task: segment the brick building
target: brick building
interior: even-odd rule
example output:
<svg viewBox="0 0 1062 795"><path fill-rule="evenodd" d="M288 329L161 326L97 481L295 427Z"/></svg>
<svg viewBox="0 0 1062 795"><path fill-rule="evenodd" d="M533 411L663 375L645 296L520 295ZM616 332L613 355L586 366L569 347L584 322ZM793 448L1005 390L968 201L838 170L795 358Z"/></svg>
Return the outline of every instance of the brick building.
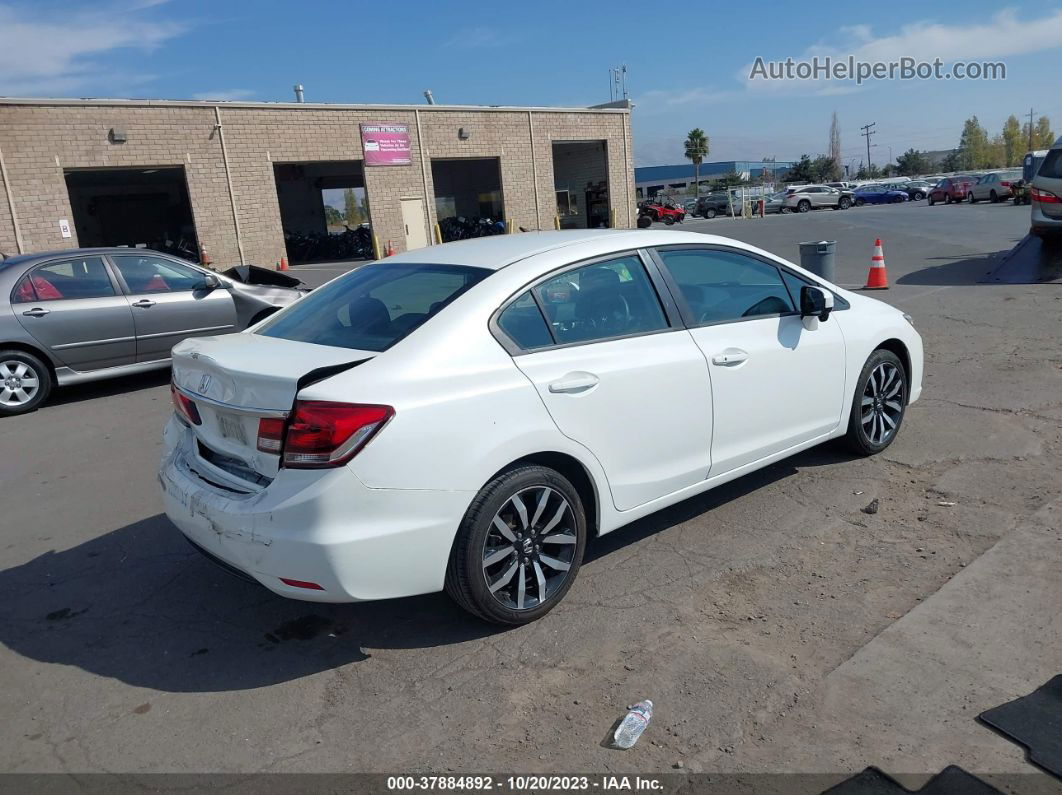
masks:
<svg viewBox="0 0 1062 795"><path fill-rule="evenodd" d="M0 251L8 254L91 245L138 245L190 252L204 246L216 264L249 263L271 265L291 249L293 240L329 238L328 231L368 227L384 247L389 240L397 250L434 243L438 229L451 229L455 218L488 218L528 229L605 225L634 226L635 208L629 104L618 103L592 108L530 108L462 106L387 106L177 101L0 99ZM365 163L362 125L390 124L408 148L407 165L377 165ZM301 259L345 258L312 246Z"/></svg>

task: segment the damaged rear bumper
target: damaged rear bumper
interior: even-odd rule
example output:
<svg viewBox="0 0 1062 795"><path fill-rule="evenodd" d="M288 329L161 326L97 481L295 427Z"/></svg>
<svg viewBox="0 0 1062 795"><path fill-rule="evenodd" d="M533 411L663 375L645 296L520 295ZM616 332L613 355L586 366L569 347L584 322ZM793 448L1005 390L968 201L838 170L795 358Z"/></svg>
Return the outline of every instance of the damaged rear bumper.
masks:
<svg viewBox="0 0 1062 795"><path fill-rule="evenodd" d="M279 595L308 601L345 602L408 596L441 590L454 535L474 494L469 492L367 488L347 467L327 470L282 470L265 489L241 492L203 478L201 462L195 457L192 432L174 419L166 427L159 477L166 515L191 542L222 564L245 574ZM320 591L285 584L281 578L320 586Z"/></svg>

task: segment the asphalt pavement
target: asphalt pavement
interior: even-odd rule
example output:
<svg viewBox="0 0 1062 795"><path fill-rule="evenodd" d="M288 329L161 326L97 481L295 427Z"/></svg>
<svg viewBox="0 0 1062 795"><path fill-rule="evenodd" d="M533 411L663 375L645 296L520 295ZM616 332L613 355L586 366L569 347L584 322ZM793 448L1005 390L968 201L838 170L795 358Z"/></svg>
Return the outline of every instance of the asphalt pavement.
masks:
<svg viewBox="0 0 1062 795"><path fill-rule="evenodd" d="M876 236L882 238L892 288L874 295L912 313L926 347L925 390L892 448L876 458L854 459L834 446L819 447L647 518L590 545L586 563L564 604L532 626L502 631L471 619L441 595L334 607L285 600L221 572L192 551L162 514L156 476L160 430L171 410L165 373L63 389L41 411L0 422L0 715L0 770L30 772L270 771L651 772L704 771L853 773L872 763L894 772L930 773L954 763L983 774L1031 771L1021 749L973 721L978 711L1031 691L1057 671L1062 649L1057 605L1062 603L1062 397L1062 286L977 283L1026 232L1028 210L1007 205L926 206L921 203L752 219L697 220L679 227L733 237L796 260L800 240L837 240L839 283L863 284ZM657 705L651 726L631 752L609 751L601 742L627 705L647 696ZM348 266L296 266L294 274L318 285ZM876 515L861 511L875 498L881 505Z"/></svg>

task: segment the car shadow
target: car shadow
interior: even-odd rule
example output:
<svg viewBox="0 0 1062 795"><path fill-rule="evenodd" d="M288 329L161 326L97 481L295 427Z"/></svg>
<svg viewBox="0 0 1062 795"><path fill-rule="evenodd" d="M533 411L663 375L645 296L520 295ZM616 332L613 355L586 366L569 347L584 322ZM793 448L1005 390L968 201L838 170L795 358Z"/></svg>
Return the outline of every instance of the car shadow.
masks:
<svg viewBox="0 0 1062 795"><path fill-rule="evenodd" d="M469 641L508 631L472 618L442 594L355 604L316 604L285 599L223 571L195 551L161 513L67 549L51 551L0 573L0 642L17 653L39 662L67 665L135 686L170 692L212 692L251 689L286 682L367 659L371 648L425 649ZM584 565L592 572L595 560L795 473L799 467L830 465L851 459L837 448L825 445L758 471L638 521L589 544Z"/></svg>
<svg viewBox="0 0 1062 795"><path fill-rule="evenodd" d="M929 266L903 275L896 279L897 285L948 286L971 286L979 284L986 276L999 266L1004 256L1011 251L1010 249L957 260L950 257L929 257L928 261L943 260L942 264Z"/></svg>
<svg viewBox="0 0 1062 795"><path fill-rule="evenodd" d="M162 369L98 381L58 387L53 391L44 407L77 403L82 401L114 396L162 386L170 382L170 367Z"/></svg>

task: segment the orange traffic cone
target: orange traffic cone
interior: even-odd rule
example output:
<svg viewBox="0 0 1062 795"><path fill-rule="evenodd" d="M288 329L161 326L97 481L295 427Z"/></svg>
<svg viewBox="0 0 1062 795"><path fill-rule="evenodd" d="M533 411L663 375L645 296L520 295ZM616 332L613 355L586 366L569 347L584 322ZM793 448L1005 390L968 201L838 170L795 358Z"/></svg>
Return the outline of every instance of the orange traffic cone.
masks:
<svg viewBox="0 0 1062 795"><path fill-rule="evenodd" d="M278 270L281 271L288 271L288 265L286 259L283 255L279 263Z"/></svg>
<svg viewBox="0 0 1062 795"><path fill-rule="evenodd" d="M865 288L866 290L889 289L884 255L880 238L876 238L874 250Z"/></svg>
<svg viewBox="0 0 1062 795"><path fill-rule="evenodd" d="M212 265L212 259L209 254L206 246L201 244L200 247L200 264L206 266Z"/></svg>
<svg viewBox="0 0 1062 795"><path fill-rule="evenodd" d="M388 243L385 256L389 257L395 255L396 253L391 240L388 240Z"/></svg>

